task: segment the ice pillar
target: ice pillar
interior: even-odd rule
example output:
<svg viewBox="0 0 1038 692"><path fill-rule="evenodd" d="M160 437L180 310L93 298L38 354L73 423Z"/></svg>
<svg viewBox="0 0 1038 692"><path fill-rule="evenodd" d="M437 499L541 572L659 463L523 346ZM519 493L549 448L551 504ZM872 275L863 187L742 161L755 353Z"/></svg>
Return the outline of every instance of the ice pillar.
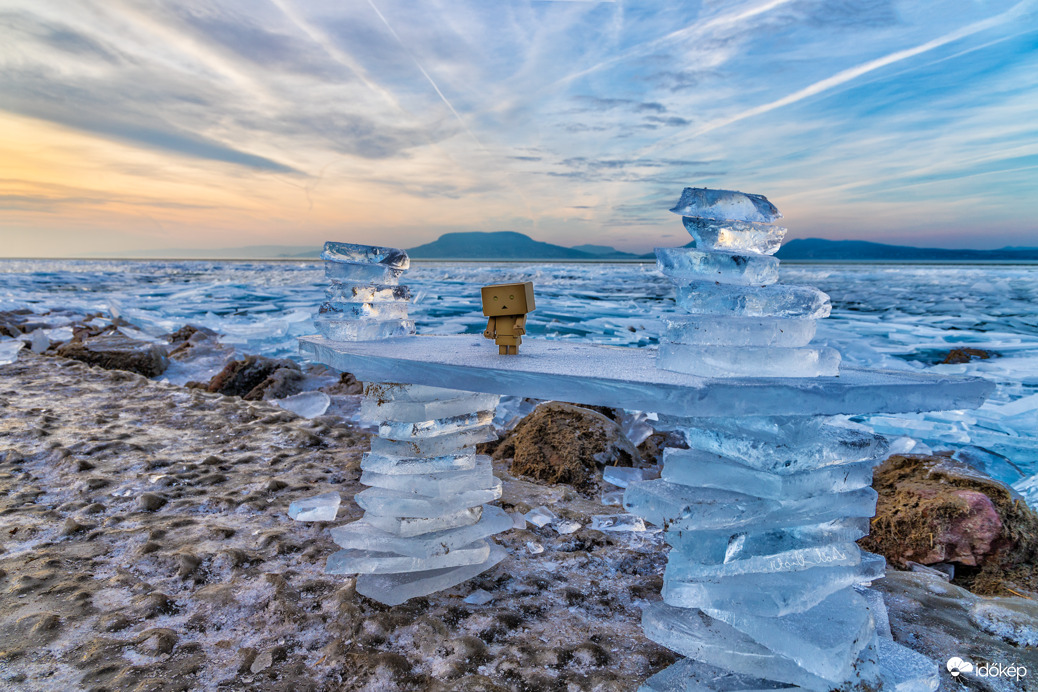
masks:
<svg viewBox="0 0 1038 692"><path fill-rule="evenodd" d="M358 574L356 589L362 594L391 606L456 585L495 565L505 554L488 537L512 527L512 520L500 508L485 504L501 497L501 482L494 477L490 458L476 453L476 444L497 438L492 421L499 396L427 386L395 383L365 383L361 414L379 427L369 452L363 456L361 483L369 487L353 498L366 511L362 519L331 530L333 539L342 549L328 557L326 572L333 574ZM365 341L414 334L414 323L408 317L409 290L398 283L410 260L402 250L328 242L322 255L331 284L316 322L324 337L339 341Z"/></svg>
<svg viewBox="0 0 1038 692"><path fill-rule="evenodd" d="M798 415L792 409L788 415L737 419L717 417L695 419L661 416L661 426L682 431L690 449L666 449L661 479L630 485L623 500L627 510L663 527L671 549L664 577L663 600L643 609L643 629L649 638L688 657L649 679L642 691L799 689L821 691L879 686L892 674L884 672L873 618L859 588L884 574L884 558L862 551L854 541L867 534L877 497L871 486L873 464L888 452L885 439L843 419ZM840 355L830 348L810 346L816 319L829 315L829 298L813 288L775 285L779 261L772 257L786 230L769 224L782 215L764 197L736 192L688 188L673 211L682 215L696 247L657 249L659 268L678 285L678 305L689 314L669 320L657 361L660 368L710 377L816 377L837 375ZM909 678L926 690L937 671L919 656Z"/></svg>

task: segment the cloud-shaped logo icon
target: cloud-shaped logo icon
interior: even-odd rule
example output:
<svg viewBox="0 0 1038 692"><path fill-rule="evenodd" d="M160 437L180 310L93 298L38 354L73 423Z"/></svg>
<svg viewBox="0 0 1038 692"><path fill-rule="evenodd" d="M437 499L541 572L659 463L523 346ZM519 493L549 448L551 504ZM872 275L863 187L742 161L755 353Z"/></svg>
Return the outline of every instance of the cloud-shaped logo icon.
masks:
<svg viewBox="0 0 1038 692"><path fill-rule="evenodd" d="M967 673L972 672L974 668L973 664L958 657L952 657L946 662L947 669L953 677L956 677L963 673Z"/></svg>

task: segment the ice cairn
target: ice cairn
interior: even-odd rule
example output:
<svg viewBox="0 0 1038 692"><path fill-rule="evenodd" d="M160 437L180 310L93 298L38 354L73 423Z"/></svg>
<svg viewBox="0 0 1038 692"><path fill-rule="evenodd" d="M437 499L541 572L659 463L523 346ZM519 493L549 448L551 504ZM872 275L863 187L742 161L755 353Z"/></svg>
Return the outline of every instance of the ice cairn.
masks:
<svg viewBox="0 0 1038 692"><path fill-rule="evenodd" d="M498 563L506 553L488 538L512 527L513 521L501 508L484 504L501 497L501 481L493 476L490 458L476 453L475 444L496 439L492 418L500 396L420 385L365 382L361 415L379 427L369 452L363 455L361 483L369 487L353 498L366 512L360 520L332 529L332 538L342 549L328 557L327 574L358 574L356 592L389 605L458 585ZM316 322L324 337L337 341L368 341L414 334L414 324L407 312L410 293L398 280L410 264L404 250L328 242L322 255L331 284Z"/></svg>
<svg viewBox="0 0 1038 692"><path fill-rule="evenodd" d="M623 496L626 510L664 528L670 549L661 602L644 607L642 627L649 638L687 657L648 679L641 692L798 689L817 691L875 689L936 690L937 668L924 657L876 634L877 596L864 587L884 574L884 558L861 550L854 541L867 534L878 496L871 486L873 465L889 450L886 439L841 418L799 415L792 410L788 416L685 418L660 415L660 427L682 430L690 449L665 449L661 479L631 484ZM829 297L813 288L775 285L778 261L774 257L786 229L768 225L781 214L765 197L730 191L687 188L675 209L695 240L695 248L657 249L660 270L678 283L678 302L689 315L671 319L657 362L661 368L706 376L824 376L836 374L840 355L828 349L808 347L816 319L829 314Z"/></svg>

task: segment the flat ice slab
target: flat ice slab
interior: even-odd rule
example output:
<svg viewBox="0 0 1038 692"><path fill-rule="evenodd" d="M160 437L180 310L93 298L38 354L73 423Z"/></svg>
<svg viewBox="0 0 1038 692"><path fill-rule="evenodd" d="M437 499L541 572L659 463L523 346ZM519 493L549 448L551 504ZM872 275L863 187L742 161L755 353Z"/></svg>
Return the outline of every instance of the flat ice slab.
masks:
<svg viewBox="0 0 1038 692"><path fill-rule="evenodd" d="M908 372L843 368L839 376L811 378L742 378L714 379L657 369L655 348L626 348L525 338L519 355L503 356L480 335L402 337L369 342L337 342L318 336L301 337L300 350L320 362L355 375L360 381L422 384L453 389L568 401L687 416L749 416L789 414L822 415L906 412L978 408L995 386L992 382L976 378L951 377Z"/></svg>

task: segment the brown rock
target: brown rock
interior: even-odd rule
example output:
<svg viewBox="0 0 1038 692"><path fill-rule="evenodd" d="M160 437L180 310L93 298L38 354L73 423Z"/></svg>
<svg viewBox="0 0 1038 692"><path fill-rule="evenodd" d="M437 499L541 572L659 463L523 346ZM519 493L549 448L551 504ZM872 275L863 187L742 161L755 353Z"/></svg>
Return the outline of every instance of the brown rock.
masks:
<svg viewBox="0 0 1038 692"><path fill-rule="evenodd" d="M146 377L156 377L164 372L169 362L165 349L155 344L139 341L120 335L109 335L90 338L80 341L68 342L57 349L57 355L67 358L77 360L109 370L123 370L137 373Z"/></svg>
<svg viewBox="0 0 1038 692"><path fill-rule="evenodd" d="M871 535L861 540L862 547L883 555L896 566L905 567L909 561L924 564L951 563L968 568L956 571L956 580L983 593L992 593L1000 588L1004 579L1021 570L1033 576L1035 559L1038 555L1038 516L1006 486L959 462L943 457L894 455L877 468L873 485L879 494L876 517L872 521Z"/></svg>
<svg viewBox="0 0 1038 692"><path fill-rule="evenodd" d="M347 372L340 373L339 383L320 388L321 391L330 395L358 395L363 393L363 384L357 380L355 376Z"/></svg>
<svg viewBox="0 0 1038 692"><path fill-rule="evenodd" d="M567 483L583 490L589 490L596 485L600 467L607 465L632 466L639 458L638 452L624 436L616 423L600 413L576 406L557 402L550 402L539 406L519 423L493 453L496 459L512 458L511 472L551 483Z"/></svg>
<svg viewBox="0 0 1038 692"><path fill-rule="evenodd" d="M990 359L994 354L988 351L980 349L965 347L967 348L956 348L951 350L941 363L944 364L956 364L967 363L975 359Z"/></svg>
<svg viewBox="0 0 1038 692"><path fill-rule="evenodd" d="M206 385L206 391L232 396L239 396L247 400L260 400L267 396L271 398L280 398L300 392L303 375L298 365L291 361L283 359L273 359L262 356L250 355L241 360L232 361Z"/></svg>

